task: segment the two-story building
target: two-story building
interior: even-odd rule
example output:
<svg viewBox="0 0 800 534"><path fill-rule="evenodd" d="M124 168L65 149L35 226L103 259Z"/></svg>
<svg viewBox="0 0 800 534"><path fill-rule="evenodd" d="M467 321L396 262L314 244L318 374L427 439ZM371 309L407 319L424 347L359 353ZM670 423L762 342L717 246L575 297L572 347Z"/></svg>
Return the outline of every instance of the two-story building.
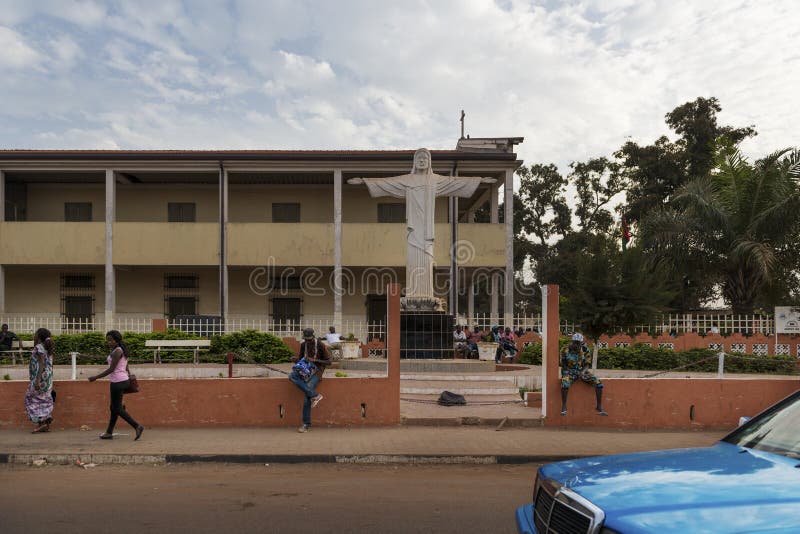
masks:
<svg viewBox="0 0 800 534"><path fill-rule="evenodd" d="M384 287L388 280L404 282L406 245L405 212L402 198L371 198L365 186L347 184L348 178L392 176L409 172L414 151L287 151L281 150L195 151L0 150L0 217L0 318L22 332L41 325L53 330L118 328L122 330L148 330L152 319L202 315L223 317L229 331L250 326L270 331L285 323L332 324L345 333L369 322L381 323L385 313ZM512 198L514 170L521 164L513 150L520 138L460 140L455 150L432 150L434 173L492 177L498 181L481 186L470 199L437 198L435 218L437 291L455 308L447 283L457 273L459 286L467 293L465 308L474 307L475 276L487 276L493 316L497 317L501 306L510 317L513 299L512 202L505 201L504 224L498 222L498 201ZM475 223L475 211L490 206L489 222ZM458 312L472 316L471 308Z"/></svg>

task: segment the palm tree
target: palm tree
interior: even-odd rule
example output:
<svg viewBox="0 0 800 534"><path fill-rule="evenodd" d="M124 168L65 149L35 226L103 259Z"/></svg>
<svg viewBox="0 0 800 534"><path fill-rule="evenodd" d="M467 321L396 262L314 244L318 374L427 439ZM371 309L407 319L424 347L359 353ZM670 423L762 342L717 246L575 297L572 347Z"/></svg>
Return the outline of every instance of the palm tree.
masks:
<svg viewBox="0 0 800 534"><path fill-rule="evenodd" d="M800 150L786 149L777 151L751 165L733 145L723 145L717 151L715 167L708 176L695 179L679 189L669 205L645 218L642 223L643 245L677 272L700 268L719 286L723 297L737 314L752 313L758 298L779 274L797 269L798 251L800 247Z"/></svg>

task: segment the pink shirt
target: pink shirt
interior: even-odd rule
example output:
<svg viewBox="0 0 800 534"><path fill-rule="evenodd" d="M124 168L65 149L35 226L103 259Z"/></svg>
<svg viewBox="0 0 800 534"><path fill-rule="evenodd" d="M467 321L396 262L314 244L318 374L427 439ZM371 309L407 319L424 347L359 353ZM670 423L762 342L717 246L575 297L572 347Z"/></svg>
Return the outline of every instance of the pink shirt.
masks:
<svg viewBox="0 0 800 534"><path fill-rule="evenodd" d="M120 358L115 368L112 373L108 375L110 382L114 383L129 380L129 376L126 370L127 364L127 360L123 354ZM110 365L112 361L112 355L110 354L107 358L107 363Z"/></svg>

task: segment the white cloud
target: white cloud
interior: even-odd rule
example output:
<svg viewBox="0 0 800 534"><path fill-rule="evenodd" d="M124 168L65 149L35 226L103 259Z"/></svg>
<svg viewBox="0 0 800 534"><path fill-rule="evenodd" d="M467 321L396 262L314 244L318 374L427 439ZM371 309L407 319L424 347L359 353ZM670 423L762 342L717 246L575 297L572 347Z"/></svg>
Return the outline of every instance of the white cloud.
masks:
<svg viewBox="0 0 800 534"><path fill-rule="evenodd" d="M21 35L11 29L0 26L0 52L0 67L7 68L15 68L36 67L41 60L41 55L35 50L27 44Z"/></svg>
<svg viewBox="0 0 800 534"><path fill-rule="evenodd" d="M488 0L388 3L241 0L228 3L161 1L106 5L95 2L13 2L0 11L0 49L0 66L9 73L0 87L2 101L15 103L0 113L14 134L0 132L0 145L68 147L73 143L130 148L405 148L453 148L459 132L458 113L465 108L467 132L473 136L525 136L518 154L527 161L555 162L565 169L568 162L611 153L629 138L646 144L667 131L663 116L676 106L699 96L718 96L724 109L720 122L735 125L755 124L761 135L743 145L754 156L800 142L796 126L800 119L793 94L800 83L800 16L790 0L724 2L597 0L533 5L525 0L496 3Z"/></svg>

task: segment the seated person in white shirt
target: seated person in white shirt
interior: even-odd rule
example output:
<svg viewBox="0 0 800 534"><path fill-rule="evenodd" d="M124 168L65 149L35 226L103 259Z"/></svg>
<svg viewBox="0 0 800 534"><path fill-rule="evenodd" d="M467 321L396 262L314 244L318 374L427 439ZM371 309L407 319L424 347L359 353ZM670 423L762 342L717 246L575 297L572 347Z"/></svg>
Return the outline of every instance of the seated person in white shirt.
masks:
<svg viewBox="0 0 800 534"><path fill-rule="evenodd" d="M456 353L456 357L462 358L466 357L465 353L467 348L467 338L465 333L462 329L461 325L457 325L453 333L454 347Z"/></svg>
<svg viewBox="0 0 800 534"><path fill-rule="evenodd" d="M340 341L341 343L341 335L335 331L335 327L330 325L329 331L325 336L325 341L328 345L330 349L337 350L341 349Z"/></svg>

